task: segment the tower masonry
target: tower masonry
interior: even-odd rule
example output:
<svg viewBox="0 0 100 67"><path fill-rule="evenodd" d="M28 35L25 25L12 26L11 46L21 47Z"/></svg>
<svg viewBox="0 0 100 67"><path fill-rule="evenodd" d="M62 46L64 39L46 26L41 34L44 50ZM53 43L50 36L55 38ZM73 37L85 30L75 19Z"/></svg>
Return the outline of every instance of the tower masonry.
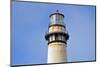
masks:
<svg viewBox="0 0 100 67"><path fill-rule="evenodd" d="M53 13L49 16L50 18L50 23L48 28L48 32L46 33L45 38L48 42L48 52L47 63L58 63L67 62L67 55L66 52L67 54L66 49L67 45L67 41L69 38L68 32L66 31L66 27L63 20L64 20L64 16L61 12L60 14L58 10L54 13Z"/></svg>

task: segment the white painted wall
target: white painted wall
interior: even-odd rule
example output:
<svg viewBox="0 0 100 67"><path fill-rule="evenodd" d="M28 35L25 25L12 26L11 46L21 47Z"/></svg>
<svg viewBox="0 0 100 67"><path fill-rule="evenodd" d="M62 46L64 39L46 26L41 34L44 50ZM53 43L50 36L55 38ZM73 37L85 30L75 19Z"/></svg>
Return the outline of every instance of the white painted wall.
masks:
<svg viewBox="0 0 100 67"><path fill-rule="evenodd" d="M67 62L66 51L66 45L64 43L58 42L54 42L56 43L50 43L48 46L48 60L47 58L48 63L54 63Z"/></svg>

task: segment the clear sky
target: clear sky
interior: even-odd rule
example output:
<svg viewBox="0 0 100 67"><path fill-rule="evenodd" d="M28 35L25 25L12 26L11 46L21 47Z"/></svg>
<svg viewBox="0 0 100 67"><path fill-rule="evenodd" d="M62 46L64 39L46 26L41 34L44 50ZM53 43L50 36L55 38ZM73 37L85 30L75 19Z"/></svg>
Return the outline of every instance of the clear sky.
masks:
<svg viewBox="0 0 100 67"><path fill-rule="evenodd" d="M66 25L66 29L68 30L69 34L69 38L67 48L67 56L68 62L83 61L95 60L95 6L86 6L72 5L54 4L39 3L25 2L12 2L12 41L11 39L12 43L12 64L40 64L47 63L47 51L48 47L47 42L45 39L45 33L48 29L48 25L50 22L49 15L57 10L65 15L64 22Z"/></svg>

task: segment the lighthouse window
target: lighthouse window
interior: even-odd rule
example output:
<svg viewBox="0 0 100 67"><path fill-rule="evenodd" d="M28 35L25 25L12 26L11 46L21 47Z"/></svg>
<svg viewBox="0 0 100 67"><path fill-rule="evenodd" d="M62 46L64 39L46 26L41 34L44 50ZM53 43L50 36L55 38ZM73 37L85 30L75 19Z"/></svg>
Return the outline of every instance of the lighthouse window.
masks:
<svg viewBox="0 0 100 67"><path fill-rule="evenodd" d="M55 40L59 40L58 35L55 35Z"/></svg>
<svg viewBox="0 0 100 67"><path fill-rule="evenodd" d="M61 40L63 40L63 36L61 34Z"/></svg>
<svg viewBox="0 0 100 67"><path fill-rule="evenodd" d="M53 40L55 40L55 36L53 34L52 39Z"/></svg>
<svg viewBox="0 0 100 67"><path fill-rule="evenodd" d="M61 37L63 41L65 41L65 37L63 36Z"/></svg>
<svg viewBox="0 0 100 67"><path fill-rule="evenodd" d="M54 36L52 34L49 38L49 41L53 41L54 40Z"/></svg>
<svg viewBox="0 0 100 67"><path fill-rule="evenodd" d="M53 21L53 17L50 18L51 24Z"/></svg>
<svg viewBox="0 0 100 67"><path fill-rule="evenodd" d="M56 15L56 21L57 23L59 19L59 15Z"/></svg>
<svg viewBox="0 0 100 67"><path fill-rule="evenodd" d="M59 22L62 23L63 21L63 17L61 16L59 16Z"/></svg>
<svg viewBox="0 0 100 67"><path fill-rule="evenodd" d="M61 40L61 35L60 36L59 34L58 39Z"/></svg>
<svg viewBox="0 0 100 67"><path fill-rule="evenodd" d="M52 35L49 40L50 41L52 41Z"/></svg>
<svg viewBox="0 0 100 67"><path fill-rule="evenodd" d="M55 16L51 16L50 21L51 23L55 23Z"/></svg>
<svg viewBox="0 0 100 67"><path fill-rule="evenodd" d="M53 23L56 23L56 15L53 15Z"/></svg>
<svg viewBox="0 0 100 67"><path fill-rule="evenodd" d="M50 21L52 24L59 23L57 24L61 23L59 24L63 23L63 16L56 14L57 15L53 15L50 17Z"/></svg>
<svg viewBox="0 0 100 67"><path fill-rule="evenodd" d="M56 22L58 23L62 23L63 21L63 17L60 15L56 15Z"/></svg>

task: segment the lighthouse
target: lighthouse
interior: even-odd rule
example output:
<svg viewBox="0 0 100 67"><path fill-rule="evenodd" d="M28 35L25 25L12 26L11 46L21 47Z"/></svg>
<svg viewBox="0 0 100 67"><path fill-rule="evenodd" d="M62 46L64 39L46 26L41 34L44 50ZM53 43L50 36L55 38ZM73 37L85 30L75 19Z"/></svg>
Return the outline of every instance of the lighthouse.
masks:
<svg viewBox="0 0 100 67"><path fill-rule="evenodd" d="M67 47L67 41L69 38L68 32L67 32L65 23L64 22L64 15L57 10L53 13L52 14L51 13L49 17L50 19L50 23L48 27L48 32L46 32L45 37L46 41L47 39L48 45L48 50L47 63L58 63L67 62L67 51L66 53L67 49L66 51Z"/></svg>

